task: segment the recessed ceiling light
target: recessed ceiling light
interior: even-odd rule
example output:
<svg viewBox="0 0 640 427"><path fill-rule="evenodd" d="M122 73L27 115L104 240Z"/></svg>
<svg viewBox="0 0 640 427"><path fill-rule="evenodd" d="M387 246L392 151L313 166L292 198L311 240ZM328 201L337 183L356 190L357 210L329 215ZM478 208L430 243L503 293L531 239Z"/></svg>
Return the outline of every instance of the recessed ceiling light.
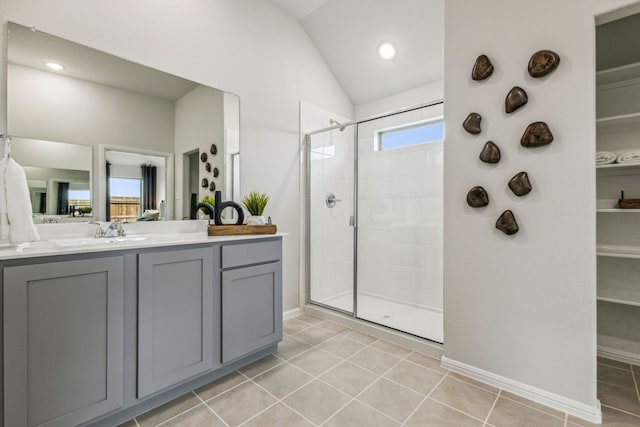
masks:
<svg viewBox="0 0 640 427"><path fill-rule="evenodd" d="M60 64L53 62L45 62L45 65L49 68L55 71L60 71L64 69L64 68L65 67Z"/></svg>
<svg viewBox="0 0 640 427"><path fill-rule="evenodd" d="M381 58L386 60L390 60L394 58L396 54L396 48L392 43L386 42L380 45L378 49L378 53Z"/></svg>

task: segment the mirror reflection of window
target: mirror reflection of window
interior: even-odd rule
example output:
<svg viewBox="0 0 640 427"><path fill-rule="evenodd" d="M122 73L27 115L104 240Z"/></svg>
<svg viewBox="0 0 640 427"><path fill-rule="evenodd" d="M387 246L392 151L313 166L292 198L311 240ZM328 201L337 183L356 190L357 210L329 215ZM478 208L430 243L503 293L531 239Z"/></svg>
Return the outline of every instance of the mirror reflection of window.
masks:
<svg viewBox="0 0 640 427"><path fill-rule="evenodd" d="M142 180L140 179L110 177L109 181L111 194L110 197L110 215L111 221L135 221L141 216L142 192Z"/></svg>
<svg viewBox="0 0 640 427"><path fill-rule="evenodd" d="M91 207L90 191L88 187L88 183L76 183L73 182L69 183L68 196L68 203L69 207L75 207L76 210L81 210L82 208L86 208Z"/></svg>

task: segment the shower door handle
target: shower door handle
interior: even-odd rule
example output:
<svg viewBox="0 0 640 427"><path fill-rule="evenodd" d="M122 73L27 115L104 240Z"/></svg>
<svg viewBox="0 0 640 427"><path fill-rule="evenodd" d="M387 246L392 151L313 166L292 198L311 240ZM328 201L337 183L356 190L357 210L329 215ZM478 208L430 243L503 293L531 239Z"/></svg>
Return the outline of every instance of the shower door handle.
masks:
<svg viewBox="0 0 640 427"><path fill-rule="evenodd" d="M353 227L355 227L355 217L354 215L350 215L349 220L349 225Z"/></svg>
<svg viewBox="0 0 640 427"><path fill-rule="evenodd" d="M331 208L335 207L336 203L338 202L342 202L342 200L341 199L337 199L336 197L333 193L329 193L326 195L325 202L327 206L327 207Z"/></svg>

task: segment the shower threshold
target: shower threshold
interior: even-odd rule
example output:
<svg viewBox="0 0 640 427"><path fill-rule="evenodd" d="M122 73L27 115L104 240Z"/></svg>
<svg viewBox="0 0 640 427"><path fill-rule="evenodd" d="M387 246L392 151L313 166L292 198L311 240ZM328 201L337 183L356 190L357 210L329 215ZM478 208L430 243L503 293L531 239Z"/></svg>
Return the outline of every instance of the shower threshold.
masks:
<svg viewBox="0 0 640 427"><path fill-rule="evenodd" d="M358 314L357 318L371 322L439 343L443 343L443 313L430 308L402 302L394 301L373 295L358 294ZM317 302L325 306L348 312L352 311L353 301L353 292L348 292L340 295L328 298Z"/></svg>

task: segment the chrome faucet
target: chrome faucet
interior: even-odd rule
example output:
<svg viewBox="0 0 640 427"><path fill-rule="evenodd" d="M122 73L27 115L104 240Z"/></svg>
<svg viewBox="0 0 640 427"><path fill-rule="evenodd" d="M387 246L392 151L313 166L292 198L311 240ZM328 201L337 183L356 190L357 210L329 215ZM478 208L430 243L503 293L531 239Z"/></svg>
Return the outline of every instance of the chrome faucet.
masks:
<svg viewBox="0 0 640 427"><path fill-rule="evenodd" d="M105 236L106 237L122 237L126 235L122 225L122 222L118 221L115 221L111 222L106 231Z"/></svg>
<svg viewBox="0 0 640 427"><path fill-rule="evenodd" d="M102 228L102 224L100 222L94 221L90 221L89 224L97 225L97 227L96 231L94 235L95 238L101 238L106 236L106 231Z"/></svg>

